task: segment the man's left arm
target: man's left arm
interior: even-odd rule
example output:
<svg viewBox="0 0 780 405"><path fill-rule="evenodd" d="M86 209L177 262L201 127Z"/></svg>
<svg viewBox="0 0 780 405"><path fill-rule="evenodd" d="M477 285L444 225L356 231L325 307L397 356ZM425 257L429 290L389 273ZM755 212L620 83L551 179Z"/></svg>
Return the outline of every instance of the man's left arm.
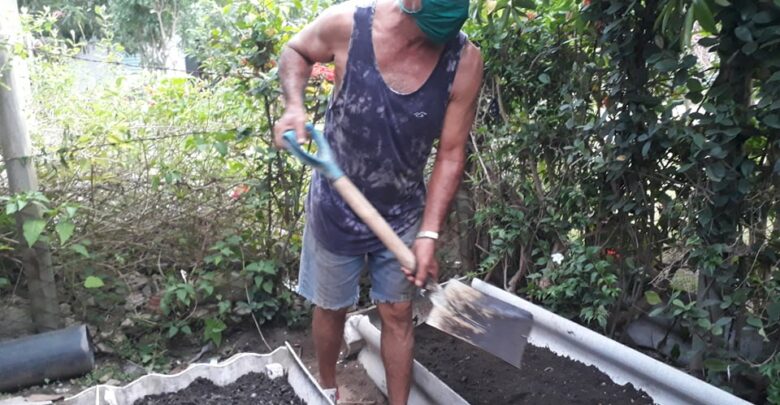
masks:
<svg viewBox="0 0 780 405"><path fill-rule="evenodd" d="M480 51L470 42L464 47L454 81L448 106L445 116L433 171L428 186L425 208L420 231L440 232L446 218L452 201L459 187L465 166L467 141L474 121L482 79L483 63ZM407 279L420 287L424 286L428 277L438 279L438 265L435 255L435 240L428 238L417 238L412 248L417 264L416 275L405 269Z"/></svg>

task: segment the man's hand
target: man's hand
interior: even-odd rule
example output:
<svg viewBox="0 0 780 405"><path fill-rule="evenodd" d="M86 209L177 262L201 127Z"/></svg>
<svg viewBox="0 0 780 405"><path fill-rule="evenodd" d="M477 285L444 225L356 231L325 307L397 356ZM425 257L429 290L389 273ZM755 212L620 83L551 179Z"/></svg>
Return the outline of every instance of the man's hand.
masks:
<svg viewBox="0 0 780 405"><path fill-rule="evenodd" d="M285 146L283 138L284 133L289 130L294 130L299 143L305 143L309 136L305 128L306 113L303 107L288 107L283 115L276 123L274 127L274 144L279 149L284 149Z"/></svg>
<svg viewBox="0 0 780 405"><path fill-rule="evenodd" d="M414 283L417 287L422 288L426 285L428 278L438 281L439 266L435 256L435 240L427 238L417 238L412 247L412 251L415 255L417 267L415 274L413 270L402 268L409 282Z"/></svg>

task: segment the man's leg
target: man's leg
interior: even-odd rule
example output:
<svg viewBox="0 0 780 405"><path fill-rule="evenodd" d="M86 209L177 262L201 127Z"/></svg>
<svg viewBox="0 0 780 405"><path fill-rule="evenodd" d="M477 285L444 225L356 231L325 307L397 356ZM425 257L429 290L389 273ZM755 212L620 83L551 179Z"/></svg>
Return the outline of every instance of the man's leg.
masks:
<svg viewBox="0 0 780 405"><path fill-rule="evenodd" d="M382 323L381 336L381 354L385 367L389 401L390 405L406 405L410 390L413 359L413 349L414 341L412 317L412 305L410 301L395 303L379 303L377 306Z"/></svg>
<svg viewBox="0 0 780 405"><path fill-rule="evenodd" d="M315 350L319 368L320 382L324 389L336 388L336 365L338 360L342 339L347 309L331 310L316 307L313 316L312 327Z"/></svg>
<svg viewBox="0 0 780 405"><path fill-rule="evenodd" d="M336 388L336 367L343 335L346 310L358 301L359 277L365 266L366 256L344 256L333 254L320 245L307 225L304 231L298 286L298 293L315 305L312 322L312 332L319 368L321 385L326 389Z"/></svg>

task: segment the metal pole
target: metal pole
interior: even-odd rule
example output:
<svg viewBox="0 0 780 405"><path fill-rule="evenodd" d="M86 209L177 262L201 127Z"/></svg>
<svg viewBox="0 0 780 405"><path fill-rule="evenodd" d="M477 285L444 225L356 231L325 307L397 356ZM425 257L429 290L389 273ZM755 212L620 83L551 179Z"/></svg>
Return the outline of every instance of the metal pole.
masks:
<svg viewBox="0 0 780 405"><path fill-rule="evenodd" d="M32 149L26 126L24 110L26 100L29 100L29 82L25 61L12 53L13 44L22 42L22 29L16 0L0 0L0 145L7 173L11 195L38 189L38 182L32 157ZM16 216L17 228L18 251L21 256L30 297L33 322L38 331L46 331L59 328L62 323L59 311L56 286L51 265L51 257L49 246L41 241L36 242L33 247L29 247L23 236L23 225L26 220L42 218L41 208L33 204L28 204L26 208Z"/></svg>

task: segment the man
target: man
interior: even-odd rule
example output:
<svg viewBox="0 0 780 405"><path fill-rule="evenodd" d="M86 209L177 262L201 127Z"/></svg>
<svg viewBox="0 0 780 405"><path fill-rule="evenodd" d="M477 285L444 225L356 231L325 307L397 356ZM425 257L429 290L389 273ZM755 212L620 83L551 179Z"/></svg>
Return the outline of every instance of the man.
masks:
<svg viewBox="0 0 780 405"><path fill-rule="evenodd" d="M369 3L346 2L331 7L289 41L280 57L279 70L286 108L275 128L275 144L281 149L283 132L294 128L301 143L306 139L305 127L304 89L314 62L335 62L336 82L327 112L324 131L337 163L415 253L417 269L401 269L395 258L337 194L324 176L314 172L306 206L307 214L299 279L299 293L315 304L312 327L321 385L337 395L336 368L347 309L357 302L359 294L359 275L366 266L371 278L371 298L376 304L382 321L381 353L385 367L390 404L406 404L409 395L413 353L412 299L416 286L421 288L429 277L437 279L438 265L435 256L435 242L462 176L468 134L473 122L482 75L482 58L478 49L459 31L468 16L468 0L379 0ZM423 171L435 139L439 140L434 169L426 192Z"/></svg>

